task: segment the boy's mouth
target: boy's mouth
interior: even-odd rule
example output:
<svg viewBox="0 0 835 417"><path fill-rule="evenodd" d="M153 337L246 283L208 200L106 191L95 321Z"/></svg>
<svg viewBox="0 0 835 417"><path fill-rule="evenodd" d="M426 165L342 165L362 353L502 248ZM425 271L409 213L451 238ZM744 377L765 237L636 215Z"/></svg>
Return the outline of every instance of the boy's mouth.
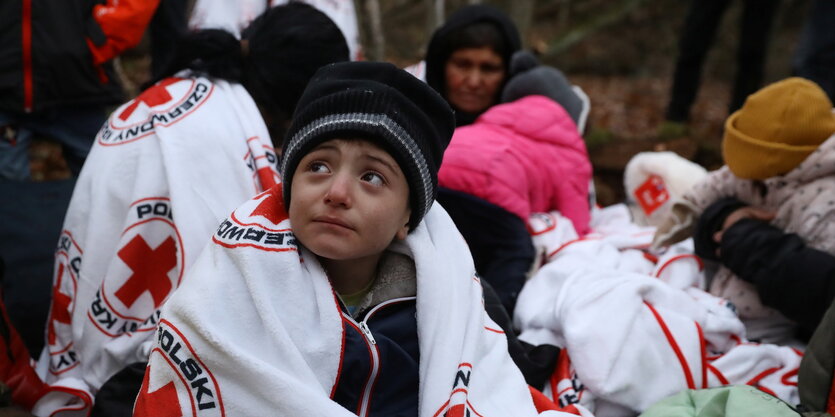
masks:
<svg viewBox="0 0 835 417"><path fill-rule="evenodd" d="M336 217L330 216L318 216L312 219L315 222L330 224L342 227L348 229L353 230L353 228L346 222Z"/></svg>

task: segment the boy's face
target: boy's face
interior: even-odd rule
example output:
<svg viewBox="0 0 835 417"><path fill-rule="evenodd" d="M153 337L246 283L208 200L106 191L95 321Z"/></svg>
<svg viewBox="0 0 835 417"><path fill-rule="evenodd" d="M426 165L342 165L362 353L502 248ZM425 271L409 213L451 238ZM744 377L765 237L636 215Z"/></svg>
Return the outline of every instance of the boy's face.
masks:
<svg viewBox="0 0 835 417"><path fill-rule="evenodd" d="M352 260L381 254L395 238L404 239L408 232L408 222L410 215L408 184L402 171L391 155L372 143L362 140L334 139L321 144L302 158L293 176L289 214L294 233L301 243L318 256L333 260Z"/></svg>

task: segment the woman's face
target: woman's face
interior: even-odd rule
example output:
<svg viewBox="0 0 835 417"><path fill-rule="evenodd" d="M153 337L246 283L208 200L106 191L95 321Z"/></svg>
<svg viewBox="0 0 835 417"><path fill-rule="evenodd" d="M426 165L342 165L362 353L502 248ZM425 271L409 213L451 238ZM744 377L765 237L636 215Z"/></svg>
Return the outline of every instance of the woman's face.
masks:
<svg viewBox="0 0 835 417"><path fill-rule="evenodd" d="M465 48L454 51L446 62L445 69L446 100L458 110L468 113L480 113L495 104L496 97L505 77L504 60L491 47L486 46L478 48Z"/></svg>

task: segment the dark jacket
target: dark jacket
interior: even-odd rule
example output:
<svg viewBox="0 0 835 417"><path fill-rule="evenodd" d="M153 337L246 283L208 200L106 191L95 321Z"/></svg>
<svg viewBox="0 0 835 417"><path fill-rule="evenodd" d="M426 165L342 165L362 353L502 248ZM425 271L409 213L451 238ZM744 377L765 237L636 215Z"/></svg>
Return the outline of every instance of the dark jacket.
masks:
<svg viewBox="0 0 835 417"><path fill-rule="evenodd" d="M500 10L486 5L472 5L461 8L451 15L444 24L434 32L428 45L425 59L426 65L426 82L444 97L445 95L445 65L450 55L454 52L449 44L449 35L458 29L477 23L486 22L494 24L504 38L507 47L505 51L499 51L505 66L505 73L509 74L509 67L512 54L521 48L521 42L517 28L510 18ZM478 114L468 114L455 109L456 113L457 124L460 126L472 123L477 118ZM502 88L498 88L496 102L498 102Z"/></svg>
<svg viewBox="0 0 835 417"><path fill-rule="evenodd" d="M159 0L131 0L101 4L95 0L5 0L0 3L0 110L15 112L32 112L59 105L98 105L117 104L124 101L121 87L109 59L138 42Z"/></svg>
<svg viewBox="0 0 835 417"><path fill-rule="evenodd" d="M712 235L721 228L727 216L745 205L732 197L715 202L705 210L696 226L694 237L696 253L703 258L721 262L739 277L755 285L763 304L776 309L799 324L807 336L815 329L835 296L835 257L827 253L808 247L798 235L785 232L764 222L752 219L741 219L725 231L720 246L713 241Z"/></svg>
<svg viewBox="0 0 835 417"><path fill-rule="evenodd" d="M418 415L419 351L416 315L416 296L390 299L364 311L354 320L343 306L342 322L345 336L336 385L332 393L332 399L348 410L360 416L412 417ZM127 367L107 381L96 396L95 406L90 417L127 417L132 415L133 403L140 389L147 364L137 363Z"/></svg>
<svg viewBox="0 0 835 417"><path fill-rule="evenodd" d="M366 311L355 320L343 309L344 344L341 362L332 399L350 411L360 416L417 416L418 410L419 354L415 297L404 297L386 301Z"/></svg>

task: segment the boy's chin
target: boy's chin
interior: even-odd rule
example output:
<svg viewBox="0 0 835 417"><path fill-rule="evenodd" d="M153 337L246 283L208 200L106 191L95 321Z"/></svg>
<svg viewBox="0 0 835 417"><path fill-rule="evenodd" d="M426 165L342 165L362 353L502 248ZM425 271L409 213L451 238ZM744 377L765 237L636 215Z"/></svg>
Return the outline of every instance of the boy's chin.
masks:
<svg viewBox="0 0 835 417"><path fill-rule="evenodd" d="M377 251L359 251L354 247L336 247L329 245L313 246L304 246L321 260L333 262L347 262L368 259L381 254L383 250Z"/></svg>

